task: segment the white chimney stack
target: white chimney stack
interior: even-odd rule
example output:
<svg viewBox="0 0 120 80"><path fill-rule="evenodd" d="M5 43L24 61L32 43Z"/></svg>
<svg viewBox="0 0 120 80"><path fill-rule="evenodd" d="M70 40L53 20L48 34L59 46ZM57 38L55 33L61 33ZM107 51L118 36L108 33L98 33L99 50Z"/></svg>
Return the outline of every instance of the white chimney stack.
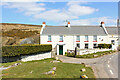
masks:
<svg viewBox="0 0 120 80"><path fill-rule="evenodd" d="M67 27L70 28L70 22L68 22Z"/></svg>
<svg viewBox="0 0 120 80"><path fill-rule="evenodd" d="M44 27L45 29L46 23L44 22L42 23L42 27L40 33L41 34L42 34Z"/></svg>
<svg viewBox="0 0 120 80"><path fill-rule="evenodd" d="M101 22L101 28L102 26L106 34L108 34L108 33L105 27L105 23L103 22Z"/></svg>
<svg viewBox="0 0 120 80"><path fill-rule="evenodd" d="M105 27L105 23L103 22L101 22L101 26L104 27Z"/></svg>
<svg viewBox="0 0 120 80"><path fill-rule="evenodd" d="M42 24L43 30L45 28L46 24L44 21Z"/></svg>

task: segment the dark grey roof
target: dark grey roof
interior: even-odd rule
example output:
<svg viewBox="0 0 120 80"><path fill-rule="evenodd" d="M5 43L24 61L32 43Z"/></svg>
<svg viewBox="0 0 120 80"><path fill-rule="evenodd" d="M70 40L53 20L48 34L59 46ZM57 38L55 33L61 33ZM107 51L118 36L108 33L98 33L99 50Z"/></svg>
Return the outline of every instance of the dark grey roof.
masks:
<svg viewBox="0 0 120 80"><path fill-rule="evenodd" d="M118 34L118 27L106 27L108 34Z"/></svg>
<svg viewBox="0 0 120 80"><path fill-rule="evenodd" d="M54 26L50 27L51 26L47 27L49 26L45 27L45 29L44 29L42 34L45 35L66 35L64 34L69 35L106 35L106 34L102 27L98 26L71 26L70 28L63 26L56 26L52 27Z"/></svg>

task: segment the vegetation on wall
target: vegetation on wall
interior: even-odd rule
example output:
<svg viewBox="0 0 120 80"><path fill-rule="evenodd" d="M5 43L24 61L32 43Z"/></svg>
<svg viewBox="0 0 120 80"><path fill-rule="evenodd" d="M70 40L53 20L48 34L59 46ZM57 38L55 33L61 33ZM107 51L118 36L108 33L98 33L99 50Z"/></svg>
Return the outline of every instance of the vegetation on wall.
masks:
<svg viewBox="0 0 120 80"><path fill-rule="evenodd" d="M5 57L19 56L24 55L35 54L44 52L48 52L52 50L52 45L48 44L47 45L43 44L42 45L38 45L26 44L28 45L14 46L3 46L2 49L2 56Z"/></svg>
<svg viewBox="0 0 120 80"><path fill-rule="evenodd" d="M81 55L75 55L75 53L67 53L66 51L65 55L69 57L82 58L94 58L101 57L102 56L111 54L117 52L113 50L108 50L110 51L104 51L100 52L92 53ZM96 56L95 57L95 55L96 55Z"/></svg>
<svg viewBox="0 0 120 80"><path fill-rule="evenodd" d="M101 48L99 49L104 48L110 48L108 49L112 48L112 45L110 44L98 44L98 48Z"/></svg>
<svg viewBox="0 0 120 80"><path fill-rule="evenodd" d="M109 50L111 51L105 51L93 53L89 54L79 55L74 56L77 58L94 58L101 57L102 56L111 54L117 52L115 51Z"/></svg>

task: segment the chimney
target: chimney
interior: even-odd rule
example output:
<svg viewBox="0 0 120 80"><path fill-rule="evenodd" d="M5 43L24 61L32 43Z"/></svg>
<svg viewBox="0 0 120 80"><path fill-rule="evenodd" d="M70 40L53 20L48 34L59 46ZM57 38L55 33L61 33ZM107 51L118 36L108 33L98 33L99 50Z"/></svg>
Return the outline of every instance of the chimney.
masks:
<svg viewBox="0 0 120 80"><path fill-rule="evenodd" d="M70 22L68 22L67 27L70 28Z"/></svg>
<svg viewBox="0 0 120 80"><path fill-rule="evenodd" d="M101 22L101 26L105 26L105 23L103 22Z"/></svg>
<svg viewBox="0 0 120 80"><path fill-rule="evenodd" d="M43 22L42 24L43 30L45 28L46 24L46 22Z"/></svg>
<svg viewBox="0 0 120 80"><path fill-rule="evenodd" d="M108 33L105 27L105 23L103 22L101 22L101 26L104 30L107 35Z"/></svg>
<svg viewBox="0 0 120 80"><path fill-rule="evenodd" d="M46 23L44 22L42 23L42 27L40 33L41 35L46 25Z"/></svg>

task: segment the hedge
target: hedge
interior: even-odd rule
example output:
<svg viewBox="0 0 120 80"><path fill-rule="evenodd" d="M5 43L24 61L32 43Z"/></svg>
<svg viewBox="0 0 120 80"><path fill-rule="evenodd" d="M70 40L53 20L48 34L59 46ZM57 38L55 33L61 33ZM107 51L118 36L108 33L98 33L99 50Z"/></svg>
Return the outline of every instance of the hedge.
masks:
<svg viewBox="0 0 120 80"><path fill-rule="evenodd" d="M31 45L27 45L15 46L3 46L2 49L2 56L5 57L19 56L23 55L36 54L44 52L48 52L52 50L52 45L48 44L50 45L35 45L29 44Z"/></svg>
<svg viewBox="0 0 120 80"><path fill-rule="evenodd" d="M110 48L108 49L112 48L112 45L111 44L98 44L98 48Z"/></svg>

